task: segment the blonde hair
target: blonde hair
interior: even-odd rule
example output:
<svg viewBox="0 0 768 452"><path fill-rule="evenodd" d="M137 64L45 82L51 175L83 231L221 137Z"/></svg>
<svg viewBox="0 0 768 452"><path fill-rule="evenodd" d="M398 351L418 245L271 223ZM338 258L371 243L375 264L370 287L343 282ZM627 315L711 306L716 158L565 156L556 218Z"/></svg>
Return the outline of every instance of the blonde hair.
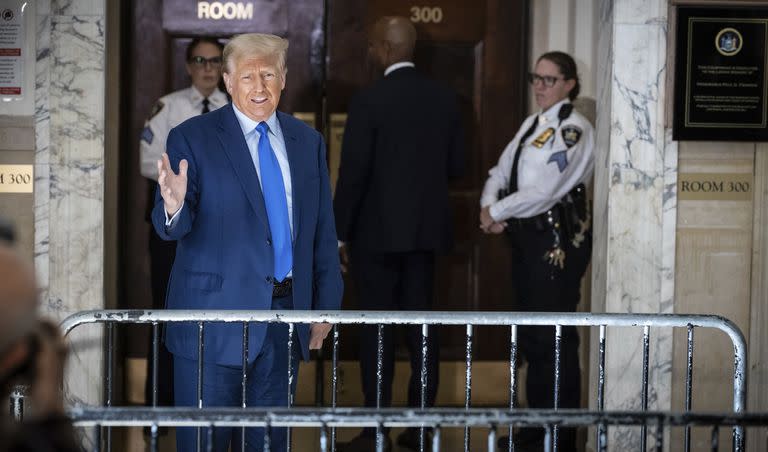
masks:
<svg viewBox="0 0 768 452"><path fill-rule="evenodd" d="M232 38L225 46L223 52L223 72L227 73L231 73L234 69L233 65L238 61L244 58L264 57L274 55L277 57L277 67L283 77L287 73L286 63L286 55L289 44L288 40L275 35L255 33L239 34Z"/></svg>

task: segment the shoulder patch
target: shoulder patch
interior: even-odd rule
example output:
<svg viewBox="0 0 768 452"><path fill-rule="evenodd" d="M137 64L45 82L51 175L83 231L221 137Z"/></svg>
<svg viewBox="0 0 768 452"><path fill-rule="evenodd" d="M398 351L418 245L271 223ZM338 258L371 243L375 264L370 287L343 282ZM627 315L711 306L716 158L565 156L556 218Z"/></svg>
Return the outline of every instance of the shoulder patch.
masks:
<svg viewBox="0 0 768 452"><path fill-rule="evenodd" d="M145 126L141 134L141 140L151 145L154 137L154 135L150 127L149 126Z"/></svg>
<svg viewBox="0 0 768 452"><path fill-rule="evenodd" d="M158 100L154 105L152 109L149 117L148 120L150 120L156 116L164 107L165 104L161 101Z"/></svg>
<svg viewBox="0 0 768 452"><path fill-rule="evenodd" d="M547 163L555 162L557 164L559 172L562 173L566 168L568 166L567 151L563 150L563 151L554 152L550 156Z"/></svg>
<svg viewBox="0 0 768 452"><path fill-rule="evenodd" d="M582 134L582 130L578 127L574 125L566 125L561 129L561 133L564 141L567 147L569 148L575 145L579 141Z"/></svg>

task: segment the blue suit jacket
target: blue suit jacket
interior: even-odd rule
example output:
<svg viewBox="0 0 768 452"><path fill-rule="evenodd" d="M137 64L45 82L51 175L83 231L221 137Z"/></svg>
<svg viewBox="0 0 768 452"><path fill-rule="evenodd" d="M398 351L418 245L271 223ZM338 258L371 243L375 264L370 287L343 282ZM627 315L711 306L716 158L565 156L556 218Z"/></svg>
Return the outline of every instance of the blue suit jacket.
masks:
<svg viewBox="0 0 768 452"><path fill-rule="evenodd" d="M173 228L166 228L163 201L158 192L152 214L153 226L162 239L178 241L166 299L167 309L242 309L267 310L271 309L274 260L267 214L257 174L233 108L231 104L209 113L189 119L169 132L167 150L173 170L178 173L179 161L188 160L188 182L184 206ZM320 134L289 115L277 111L285 142L291 173L293 207L293 303L296 310L339 310L343 290L324 143ZM207 323L206 327L204 361L239 366L242 362L242 325ZM197 324L176 323L168 325L165 344L172 353L197 360ZM249 362L253 360L261 349L267 324L252 324L249 330ZM308 360L309 325L296 325L303 357Z"/></svg>

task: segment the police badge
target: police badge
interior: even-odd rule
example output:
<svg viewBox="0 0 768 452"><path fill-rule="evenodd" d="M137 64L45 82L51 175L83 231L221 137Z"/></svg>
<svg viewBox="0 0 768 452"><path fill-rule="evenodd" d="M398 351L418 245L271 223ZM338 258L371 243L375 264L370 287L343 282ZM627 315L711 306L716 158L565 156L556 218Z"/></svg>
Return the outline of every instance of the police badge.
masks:
<svg viewBox="0 0 768 452"><path fill-rule="evenodd" d="M532 145L540 149L545 145L550 138L554 135L555 131L553 128L548 128L536 138L531 142Z"/></svg>
<svg viewBox="0 0 768 452"><path fill-rule="evenodd" d="M567 147L569 148L578 143L582 134L582 130L578 127L573 125L567 125L561 129L561 133L564 141Z"/></svg>

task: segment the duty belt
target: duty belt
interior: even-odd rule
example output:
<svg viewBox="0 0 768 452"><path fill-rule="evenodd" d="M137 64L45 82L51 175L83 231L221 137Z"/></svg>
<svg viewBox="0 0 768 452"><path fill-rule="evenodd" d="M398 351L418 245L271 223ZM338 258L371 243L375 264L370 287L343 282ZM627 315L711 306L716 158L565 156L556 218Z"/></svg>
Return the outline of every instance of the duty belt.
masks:
<svg viewBox="0 0 768 452"><path fill-rule="evenodd" d="M579 184L570 191L563 199L546 211L533 217L523 218L510 218L505 220L508 226L506 230L507 233L512 233L511 227L535 226L537 230L543 230L555 226L559 229L562 228L567 236L571 236L575 234L579 228L580 223L590 221L586 197L586 191L583 184ZM502 190L499 195L499 199L509 194Z"/></svg>
<svg viewBox="0 0 768 452"><path fill-rule="evenodd" d="M511 218L506 220L507 224L505 231L509 234L514 234L516 229L527 226L532 225L539 231L548 230L552 232L553 243L550 249L542 257L555 267L564 268L566 241L574 248L579 248L584 241L590 228L591 216L588 207L585 188L582 183L575 187L559 202L544 213L528 218Z"/></svg>
<svg viewBox="0 0 768 452"><path fill-rule="evenodd" d="M508 233L513 233L512 228L521 228L527 226L535 226L538 231L544 229L547 224L547 212L535 216L527 218L510 218L506 220L507 226L508 227L504 230Z"/></svg>

